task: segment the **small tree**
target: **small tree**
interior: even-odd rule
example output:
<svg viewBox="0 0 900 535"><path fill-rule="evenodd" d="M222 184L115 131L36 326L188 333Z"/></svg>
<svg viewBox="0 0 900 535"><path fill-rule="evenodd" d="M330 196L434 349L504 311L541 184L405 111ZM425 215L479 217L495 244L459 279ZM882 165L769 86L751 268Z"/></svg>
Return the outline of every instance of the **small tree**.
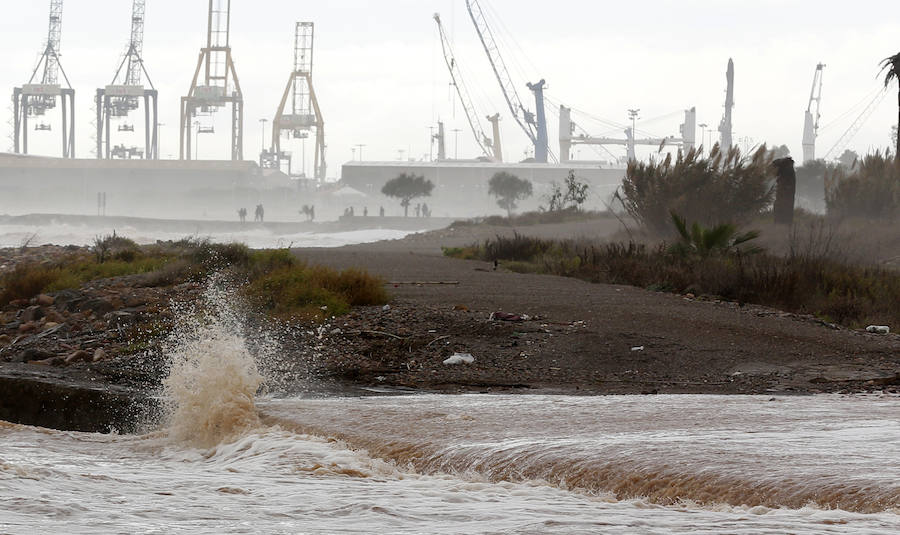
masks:
<svg viewBox="0 0 900 535"><path fill-rule="evenodd" d="M529 197L533 194L532 182L521 179L516 176L506 172L498 172L492 176L489 182L489 187L488 194L497 198L497 205L506 210L509 218L512 212L518 205L518 201Z"/></svg>
<svg viewBox="0 0 900 535"><path fill-rule="evenodd" d="M573 207L576 211L580 211L587 198L587 193L589 186L586 182L581 182L576 178L574 170L570 170L565 180L566 192L564 198L564 203L568 206Z"/></svg>
<svg viewBox="0 0 900 535"><path fill-rule="evenodd" d="M551 183L551 191L546 197L548 204L548 211L560 211L570 209L577 211L581 210L584 203L587 199L587 193L590 186L585 182L580 182L575 175L574 170L570 170L563 184L561 185L555 181Z"/></svg>
<svg viewBox="0 0 900 535"><path fill-rule="evenodd" d="M435 185L429 180L425 180L424 176L418 176L413 174L403 173L397 177L387 182L380 191L386 196L400 199L400 203L404 210L404 217L408 217L408 209L413 198L430 196Z"/></svg>

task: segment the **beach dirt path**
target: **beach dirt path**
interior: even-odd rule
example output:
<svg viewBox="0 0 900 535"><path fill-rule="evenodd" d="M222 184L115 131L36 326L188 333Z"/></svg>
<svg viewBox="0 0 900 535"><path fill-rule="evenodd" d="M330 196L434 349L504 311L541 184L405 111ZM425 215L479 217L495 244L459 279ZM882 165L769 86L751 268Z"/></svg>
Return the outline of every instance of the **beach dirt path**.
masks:
<svg viewBox="0 0 900 535"><path fill-rule="evenodd" d="M843 328L835 329L815 319L761 307L654 292L632 287L589 283L569 278L508 272L483 262L443 258L440 247L467 245L512 228L465 228L417 234L402 240L329 249L301 249L296 254L310 262L340 268L363 268L389 281L393 301L389 311L374 306L355 313L345 321L336 356L324 372L356 383L449 391L489 391L517 389L593 393L735 393L897 390L900 386L900 336L871 334ZM545 237L607 236L619 229L616 221L602 220L582 223L523 227L517 232ZM444 365L443 361L456 352L472 354L476 360L472 365ZM531 319L520 322L490 320L492 312L526 315Z"/></svg>

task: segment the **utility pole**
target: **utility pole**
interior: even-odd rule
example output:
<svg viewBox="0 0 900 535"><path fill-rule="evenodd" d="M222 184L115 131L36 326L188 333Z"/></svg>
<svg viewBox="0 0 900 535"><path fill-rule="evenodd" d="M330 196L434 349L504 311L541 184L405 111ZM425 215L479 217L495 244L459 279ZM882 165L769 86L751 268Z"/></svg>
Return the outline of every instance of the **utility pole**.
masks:
<svg viewBox="0 0 900 535"><path fill-rule="evenodd" d="M359 160L361 163L363 160L363 148L367 145L363 144L357 144L356 147L358 148Z"/></svg>
<svg viewBox="0 0 900 535"><path fill-rule="evenodd" d="M458 135L461 130L457 128L458 129L453 129L454 135L455 144L454 151L454 159L458 161Z"/></svg>
<svg viewBox="0 0 900 535"><path fill-rule="evenodd" d="M709 125L705 123L702 123L698 125L701 129L701 144L705 143L705 135L706 129Z"/></svg>

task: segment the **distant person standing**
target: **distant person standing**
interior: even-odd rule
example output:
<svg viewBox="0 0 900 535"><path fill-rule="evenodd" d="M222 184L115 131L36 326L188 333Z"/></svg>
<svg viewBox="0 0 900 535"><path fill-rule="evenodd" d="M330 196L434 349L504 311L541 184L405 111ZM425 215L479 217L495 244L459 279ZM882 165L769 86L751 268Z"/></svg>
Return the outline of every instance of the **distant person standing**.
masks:
<svg viewBox="0 0 900 535"><path fill-rule="evenodd" d="M246 222L247 212L248 214L247 209L242 207L238 211L239 219L242 224Z"/></svg>
<svg viewBox="0 0 900 535"><path fill-rule="evenodd" d="M363 217L368 217L368 211L367 207L364 207L363 212Z"/></svg>
<svg viewBox="0 0 900 535"><path fill-rule="evenodd" d="M430 217L431 215L430 209L426 203L422 203L422 216L426 218Z"/></svg>
<svg viewBox="0 0 900 535"><path fill-rule="evenodd" d="M385 211L383 206L380 206L379 212L379 216L383 218L384 216L385 218Z"/></svg>
<svg viewBox="0 0 900 535"><path fill-rule="evenodd" d="M422 216L421 215L422 206L421 204L417 204L415 208L415 213L417 218Z"/></svg>
<svg viewBox="0 0 900 535"><path fill-rule="evenodd" d="M263 222L264 222L264 208L262 204L258 204L256 207L255 212L255 216L254 221Z"/></svg>

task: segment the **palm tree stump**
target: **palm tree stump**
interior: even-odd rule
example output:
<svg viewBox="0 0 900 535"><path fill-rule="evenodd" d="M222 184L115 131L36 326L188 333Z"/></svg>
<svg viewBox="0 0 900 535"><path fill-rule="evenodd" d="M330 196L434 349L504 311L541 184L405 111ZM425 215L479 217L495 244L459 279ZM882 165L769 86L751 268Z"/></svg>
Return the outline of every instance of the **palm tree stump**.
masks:
<svg viewBox="0 0 900 535"><path fill-rule="evenodd" d="M790 157L773 160L772 164L775 168L777 177L776 194L774 205L774 215L776 224L792 225L793 221L796 190L796 175L794 165L794 160Z"/></svg>

